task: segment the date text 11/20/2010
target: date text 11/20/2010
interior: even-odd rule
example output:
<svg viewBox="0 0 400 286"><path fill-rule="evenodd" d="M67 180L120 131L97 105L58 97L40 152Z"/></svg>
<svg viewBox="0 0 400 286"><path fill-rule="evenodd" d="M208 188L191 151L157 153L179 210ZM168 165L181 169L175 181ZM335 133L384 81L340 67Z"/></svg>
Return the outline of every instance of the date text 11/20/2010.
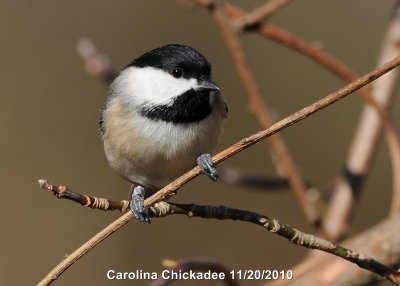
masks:
<svg viewBox="0 0 400 286"><path fill-rule="evenodd" d="M286 280L284 279L291 280L293 277L293 272L290 270L280 270L282 271L274 270L233 270L229 272L232 279L245 280L279 280L277 279Z"/></svg>

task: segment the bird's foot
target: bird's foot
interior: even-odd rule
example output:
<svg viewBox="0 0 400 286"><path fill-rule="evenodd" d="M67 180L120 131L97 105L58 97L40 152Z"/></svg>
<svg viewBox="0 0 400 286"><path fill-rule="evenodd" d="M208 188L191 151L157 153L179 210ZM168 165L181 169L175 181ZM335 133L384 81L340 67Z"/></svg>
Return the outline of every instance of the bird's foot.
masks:
<svg viewBox="0 0 400 286"><path fill-rule="evenodd" d="M141 186L135 186L133 190L131 197L130 203L129 205L132 212L135 218L139 220L140 222L145 223L150 223L150 218L148 212L148 210L144 208L143 203L145 195L145 191L143 187Z"/></svg>
<svg viewBox="0 0 400 286"><path fill-rule="evenodd" d="M197 159L197 163L201 169L211 180L216 181L219 177L217 173L216 167L212 160L212 158L210 154L201 154Z"/></svg>

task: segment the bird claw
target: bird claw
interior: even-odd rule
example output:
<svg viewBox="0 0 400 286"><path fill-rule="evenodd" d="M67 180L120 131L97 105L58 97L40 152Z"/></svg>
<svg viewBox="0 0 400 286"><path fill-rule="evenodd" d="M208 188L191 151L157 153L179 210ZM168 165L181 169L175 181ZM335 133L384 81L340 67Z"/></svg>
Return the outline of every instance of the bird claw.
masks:
<svg viewBox="0 0 400 286"><path fill-rule="evenodd" d="M140 222L145 223L150 223L150 218L148 212L148 210L144 208L143 203L145 195L145 191L143 187L141 186L136 186L133 190L131 197L130 203L129 205L132 212L135 218L139 220Z"/></svg>
<svg viewBox="0 0 400 286"><path fill-rule="evenodd" d="M217 173L216 167L212 160L212 158L210 154L201 154L197 159L197 163L201 169L211 180L216 181L219 177Z"/></svg>

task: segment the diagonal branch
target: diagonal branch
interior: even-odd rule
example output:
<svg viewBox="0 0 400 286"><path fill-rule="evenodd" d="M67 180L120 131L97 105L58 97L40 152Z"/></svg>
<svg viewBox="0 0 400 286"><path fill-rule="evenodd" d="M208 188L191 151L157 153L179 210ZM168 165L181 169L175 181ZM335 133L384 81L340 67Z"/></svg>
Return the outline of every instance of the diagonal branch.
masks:
<svg viewBox="0 0 400 286"><path fill-rule="evenodd" d="M400 57L396 57L381 67L365 75L356 81L325 97L281 120L268 128L242 140L219 153L213 157L213 163L218 164L249 147L317 112L336 102L355 91L359 89L400 65ZM64 271L84 255L109 236L130 221L133 217L132 213L128 212L120 217L98 233L58 264L53 270L48 273L38 285L48 285L58 278ZM201 172L200 168L197 166L172 182L144 201L144 206L148 208L158 202L175 193L181 187L198 176Z"/></svg>

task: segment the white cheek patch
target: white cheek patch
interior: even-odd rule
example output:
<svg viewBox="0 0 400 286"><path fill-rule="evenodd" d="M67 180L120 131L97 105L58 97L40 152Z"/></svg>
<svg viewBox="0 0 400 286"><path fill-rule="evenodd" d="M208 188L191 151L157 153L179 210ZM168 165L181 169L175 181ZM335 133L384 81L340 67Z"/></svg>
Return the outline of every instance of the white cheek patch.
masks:
<svg viewBox="0 0 400 286"><path fill-rule="evenodd" d="M163 70L150 67L139 68L135 67L129 67L122 72L120 76L120 88L126 102L134 104L138 106L149 105L162 105L172 103L171 99L178 96L191 89L194 89L198 87L198 83L196 79L175 78L171 75Z"/></svg>

